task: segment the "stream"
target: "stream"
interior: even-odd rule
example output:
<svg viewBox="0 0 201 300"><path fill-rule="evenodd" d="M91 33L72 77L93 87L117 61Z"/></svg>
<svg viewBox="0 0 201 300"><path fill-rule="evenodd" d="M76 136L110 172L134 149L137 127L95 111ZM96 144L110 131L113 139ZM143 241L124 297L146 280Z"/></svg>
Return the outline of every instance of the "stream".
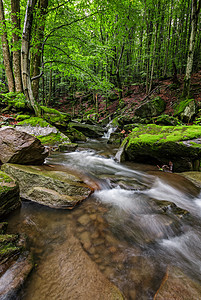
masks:
<svg viewBox="0 0 201 300"><path fill-rule="evenodd" d="M53 277L48 275L56 269L53 256L60 255L59 251L65 251L63 246L69 245L69 231L79 240L83 248L102 273L121 290L126 299L153 299L166 273L167 267L172 266L179 268L191 278L201 283L201 194L199 189L182 176L158 171L156 166L128 162L123 164L118 163L113 159L117 149L107 144L106 139L90 140L86 143L80 143L76 152L52 153L46 163L58 169L71 169L79 172L86 182L93 182L99 187L92 195L73 210L55 210L30 202L23 202L22 207L9 217L9 232L19 232L28 236L28 243L34 256L35 268L18 298L24 300L32 299L67 299L62 297L62 289L59 285L66 285L60 278L55 278L49 283L48 298L46 284ZM47 269L45 262L51 252L52 258ZM76 295L70 299L77 300ZM37 268L44 265L44 268Z"/></svg>

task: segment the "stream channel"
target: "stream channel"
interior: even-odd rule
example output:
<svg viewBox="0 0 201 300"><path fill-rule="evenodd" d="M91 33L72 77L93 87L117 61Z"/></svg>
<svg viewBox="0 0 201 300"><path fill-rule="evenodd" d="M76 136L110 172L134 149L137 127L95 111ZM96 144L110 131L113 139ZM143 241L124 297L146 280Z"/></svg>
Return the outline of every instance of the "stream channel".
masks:
<svg viewBox="0 0 201 300"><path fill-rule="evenodd" d="M66 251L66 247L70 247L68 236L69 232L77 238L91 260L95 262L99 269L112 283L118 287L126 299L153 299L165 275L168 268L177 267L188 276L201 284L201 191L185 178L177 174L158 171L156 166L127 162L121 165L113 159L117 149L108 144L106 139L100 140L90 140L86 143L81 143L75 152L54 153L47 159L46 163L58 169L72 169L81 174L86 181L91 182L99 187L89 198L72 210L55 210L30 202L23 202L21 209L17 210L9 219L9 231L27 234L30 248L34 255L35 267L23 289L19 299L47 299L68 299L77 300L77 295L66 298L61 290L65 288L65 274L56 275L57 279L49 275L56 270L54 257ZM74 283L73 277L71 282L73 290ZM79 272L82 273L83 265Z"/></svg>

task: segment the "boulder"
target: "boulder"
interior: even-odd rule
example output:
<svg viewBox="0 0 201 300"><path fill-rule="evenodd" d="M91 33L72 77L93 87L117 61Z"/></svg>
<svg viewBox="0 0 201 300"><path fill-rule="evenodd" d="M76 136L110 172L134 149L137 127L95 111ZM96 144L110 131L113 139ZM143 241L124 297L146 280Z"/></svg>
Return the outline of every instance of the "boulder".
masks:
<svg viewBox="0 0 201 300"><path fill-rule="evenodd" d="M86 136L92 138L98 138L103 136L104 135L104 131L101 126L97 125L93 125L80 123L76 122L70 122L69 125L69 127L74 128L81 132Z"/></svg>
<svg viewBox="0 0 201 300"><path fill-rule="evenodd" d="M27 133L18 131L12 128L0 128L0 160L3 163L11 162L9 163L29 164L38 165L43 164L44 160L48 155L48 151L41 143L38 139Z"/></svg>
<svg viewBox="0 0 201 300"><path fill-rule="evenodd" d="M20 190L20 196L25 199L29 200L48 206L52 208L63 209L70 209L72 208L90 195L91 189L78 177L69 172L65 171L56 171L53 167L43 166L31 166L8 164L4 164L1 169L10 175L14 177L19 184Z"/></svg>
<svg viewBox="0 0 201 300"><path fill-rule="evenodd" d="M161 300L168 299L183 300L196 299L200 299L201 292L201 288L200 284L196 282L183 273L179 268L173 267L169 267L169 268L161 285L154 297L154 300Z"/></svg>
<svg viewBox="0 0 201 300"><path fill-rule="evenodd" d="M19 195L19 187L15 180L6 174L4 172L0 171L0 219L4 217L10 213L10 212L19 207L20 207L21 203Z"/></svg>
<svg viewBox="0 0 201 300"><path fill-rule="evenodd" d="M183 122L189 123L194 117L196 113L196 104L194 99L187 99L185 100L180 102L175 108L174 116L178 116Z"/></svg>
<svg viewBox="0 0 201 300"><path fill-rule="evenodd" d="M198 171L200 166L201 154L201 127L196 125L188 126L160 126L152 124L146 125L142 125L133 129L133 130L123 142L116 156L119 161L127 160L151 164L157 164L168 165L169 161L173 161L173 171L180 172L193 170Z"/></svg>
<svg viewBox="0 0 201 300"><path fill-rule="evenodd" d="M50 108L45 106L41 106L41 108L43 116L44 119L51 124L59 128L66 128L71 119L71 118L70 114L64 113L61 112L55 109Z"/></svg>
<svg viewBox="0 0 201 300"><path fill-rule="evenodd" d="M71 145L71 141L68 136L59 131L58 129L50 124L46 121L41 118L36 117L32 117L30 118L25 120L18 123L18 126L16 126L16 130L26 132L36 137L40 140L43 145L60 147L58 146L63 145Z"/></svg>
<svg viewBox="0 0 201 300"><path fill-rule="evenodd" d="M135 111L135 115L141 118L154 117L160 114L164 111L166 106L165 101L160 97L158 96L153 99L147 101L139 106Z"/></svg>

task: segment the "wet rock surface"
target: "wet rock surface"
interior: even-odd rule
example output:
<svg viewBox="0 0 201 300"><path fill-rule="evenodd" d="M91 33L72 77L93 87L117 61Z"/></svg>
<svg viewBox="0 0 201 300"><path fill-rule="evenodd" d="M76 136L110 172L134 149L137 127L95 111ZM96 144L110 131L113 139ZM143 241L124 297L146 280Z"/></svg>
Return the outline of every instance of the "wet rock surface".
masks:
<svg viewBox="0 0 201 300"><path fill-rule="evenodd" d="M99 270L95 263L91 261L88 256L82 248L79 242L68 229L67 232L67 238L66 242L60 245L48 255L46 259L37 267L37 276L35 276L30 288L31 292L22 299L29 300L63 299L77 300L87 299L92 300L96 299L113 300L119 300L124 298L120 291L108 280L105 277Z"/></svg>
<svg viewBox="0 0 201 300"><path fill-rule="evenodd" d="M179 269L175 267L169 267L168 271L158 291L155 295L154 300L161 300L168 299L183 300L196 299L200 299L201 291L201 285L196 282L186 275Z"/></svg>
<svg viewBox="0 0 201 300"><path fill-rule="evenodd" d="M11 177L4 173L5 172L0 171L0 217L1 219L7 215L12 211L21 206L21 201L19 195L19 186L15 180Z"/></svg>
<svg viewBox="0 0 201 300"><path fill-rule="evenodd" d="M0 160L3 163L11 162L9 163L28 164L39 165L44 163L45 158L48 156L48 151L41 143L38 139L24 132L20 132L12 128L0 128Z"/></svg>
<svg viewBox="0 0 201 300"><path fill-rule="evenodd" d="M6 173L13 176L19 184L20 190L20 196L25 199L33 201L41 204L46 205L52 208L64 209L68 209L73 207L81 201L87 198L91 194L91 189L78 177L69 172L55 171L52 167L38 166L26 166L10 164L5 164L1 167Z"/></svg>

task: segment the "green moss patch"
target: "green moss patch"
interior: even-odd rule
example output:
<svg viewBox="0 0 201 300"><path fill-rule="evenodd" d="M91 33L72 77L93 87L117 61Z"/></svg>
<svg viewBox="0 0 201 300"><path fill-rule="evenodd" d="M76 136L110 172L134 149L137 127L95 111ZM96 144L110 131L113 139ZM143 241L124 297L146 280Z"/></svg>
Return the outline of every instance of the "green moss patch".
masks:
<svg viewBox="0 0 201 300"><path fill-rule="evenodd" d="M25 125L38 126L43 127L52 126L49 123L41 118L37 117L32 117L28 119L26 119L18 123L18 125Z"/></svg>
<svg viewBox="0 0 201 300"><path fill-rule="evenodd" d="M43 136L37 136L37 137L41 142L44 145L58 145L63 143L64 142L68 143L70 142L68 137L66 137L59 132L55 133L50 133L49 135Z"/></svg>
<svg viewBox="0 0 201 300"><path fill-rule="evenodd" d="M141 143L154 143L161 144L167 142L177 142L182 141L189 140L201 137L201 127L196 125L188 126L161 126L153 124L149 124L149 125L142 126L134 128L132 132L129 135L129 144L134 143L136 144L140 142Z"/></svg>

